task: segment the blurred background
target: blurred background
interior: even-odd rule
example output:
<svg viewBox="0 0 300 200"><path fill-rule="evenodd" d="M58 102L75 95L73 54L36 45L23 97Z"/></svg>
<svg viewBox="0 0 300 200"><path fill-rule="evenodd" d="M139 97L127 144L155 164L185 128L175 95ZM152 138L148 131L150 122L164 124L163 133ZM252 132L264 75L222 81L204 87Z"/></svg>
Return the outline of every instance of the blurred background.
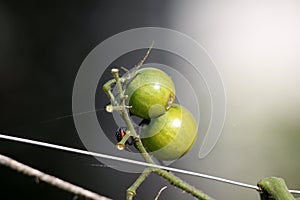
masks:
<svg viewBox="0 0 300 200"><path fill-rule="evenodd" d="M205 47L214 61L223 79L227 97L226 107L227 111L225 125L220 139L211 153L204 159L185 164L182 168L249 183L254 185L262 178L269 176L278 176L284 178L290 189L300 189L300 122L300 2L295 0L262 0L223 1L219 0L201 1L116 1L22 1L0 1L0 131L6 134L84 149L75 129L72 117L49 121L60 116L72 114L72 89L77 72L82 62L92 49L110 36L129 29L141 27L161 27L173 29L187 34ZM38 169L89 189L113 199L125 199L126 190L138 176L138 174L125 173L103 166L94 158L4 140L0 140L0 153L14 158ZM36 184L34 179L24 176L0 165L0 188L1 198L20 199L71 199L73 195L42 183ZM179 174L180 177L216 199L243 199L247 200L260 199L256 191L213 181ZM159 199L195 199L172 186L156 175L151 175L139 188L136 199L154 199L158 191L164 186L169 186L161 195ZM136 63L136 59L129 62Z"/></svg>

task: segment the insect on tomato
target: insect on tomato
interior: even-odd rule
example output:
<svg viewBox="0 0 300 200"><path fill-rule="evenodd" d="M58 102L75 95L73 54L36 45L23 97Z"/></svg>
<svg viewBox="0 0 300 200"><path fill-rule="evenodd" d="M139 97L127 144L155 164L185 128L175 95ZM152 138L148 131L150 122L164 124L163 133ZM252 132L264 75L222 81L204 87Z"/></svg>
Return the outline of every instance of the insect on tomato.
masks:
<svg viewBox="0 0 300 200"><path fill-rule="evenodd" d="M126 104L131 106L130 111L133 115L135 115L144 119L148 119L157 117L163 114L170 108L174 101L175 95L175 87L173 82L167 74L161 70L155 68L147 67L149 68L144 68L137 71L137 75L129 82L125 90L125 95L127 95Z"/></svg>
<svg viewBox="0 0 300 200"><path fill-rule="evenodd" d="M118 142L119 142L123 139L126 134L126 130L123 128L119 128L116 132L117 143ZM134 144L133 143L133 141L131 137L130 136L131 140L129 141L128 139L125 143L125 144L130 145Z"/></svg>

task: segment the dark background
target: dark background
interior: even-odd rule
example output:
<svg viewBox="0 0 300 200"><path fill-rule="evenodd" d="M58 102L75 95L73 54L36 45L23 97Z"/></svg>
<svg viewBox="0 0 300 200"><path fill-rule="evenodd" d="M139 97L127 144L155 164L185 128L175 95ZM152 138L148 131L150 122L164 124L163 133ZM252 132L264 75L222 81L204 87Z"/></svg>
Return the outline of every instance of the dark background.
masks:
<svg viewBox="0 0 300 200"><path fill-rule="evenodd" d="M144 26L158 26L167 27L167 17L165 12L168 2L161 3L146 1L54 1L1 1L0 6L0 90L1 120L0 124L1 130L7 134L79 148L84 148L77 134L72 117L43 123L44 121L72 113L71 104L73 84L78 70L83 60L92 49L108 37L128 29ZM0 152L4 154L50 174L55 175L73 183L83 186L113 199L125 199L125 191L136 178L138 174L127 174L105 167L98 166L98 161L90 157L86 157L35 146L0 140ZM0 199L71 199L73 195L42 183L36 184L34 179L23 176L0 165ZM167 183L154 176L147 183L151 183L154 179L157 184L153 192L145 186L141 191L141 196L137 199L144 199L148 196L153 199L160 188Z"/></svg>
<svg viewBox="0 0 300 200"><path fill-rule="evenodd" d="M260 179L267 176L282 176L291 188L300 189L299 174L300 163L299 156L300 128L299 124L300 102L299 86L300 18L299 13L300 7L297 2L275 1L227 1L181 1L142 1L138 0L128 1L32 1L0 1L0 131L9 135L16 136L84 149L75 129L72 117L50 121L58 117L72 114L72 91L75 78L80 65L91 50L110 36L129 29L141 27L163 27L181 31L191 36L207 48L216 63L224 81L227 94L227 115L223 133L217 145L209 156L202 160L187 164L188 168L197 171L254 184ZM114 199L125 199L126 190L139 175L121 172L101 165L95 158L4 140L0 139L0 153L8 156L48 173ZM0 199L72 199L73 195L43 183L36 184L35 180L0 165ZM217 199L259 199L256 191L194 177L178 175L182 178ZM164 179L152 174L138 190L137 199L154 199L158 191L165 185L170 186L162 194L160 199L194 199L171 186ZM126 61L134 64L144 53L139 51L135 59Z"/></svg>

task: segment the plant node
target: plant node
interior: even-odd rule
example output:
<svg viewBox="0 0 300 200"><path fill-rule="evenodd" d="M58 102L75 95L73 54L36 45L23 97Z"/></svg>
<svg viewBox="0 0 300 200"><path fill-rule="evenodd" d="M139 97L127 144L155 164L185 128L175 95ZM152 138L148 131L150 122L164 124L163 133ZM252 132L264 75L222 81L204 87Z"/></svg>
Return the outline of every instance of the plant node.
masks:
<svg viewBox="0 0 300 200"><path fill-rule="evenodd" d="M111 104L106 106L106 111L110 113L114 112L113 111L113 106Z"/></svg>
<svg viewBox="0 0 300 200"><path fill-rule="evenodd" d="M119 71L117 68L113 68L111 71L113 74L116 73L120 72Z"/></svg>
<svg viewBox="0 0 300 200"><path fill-rule="evenodd" d="M118 150L124 150L125 148L125 144L121 143L117 143L116 146Z"/></svg>

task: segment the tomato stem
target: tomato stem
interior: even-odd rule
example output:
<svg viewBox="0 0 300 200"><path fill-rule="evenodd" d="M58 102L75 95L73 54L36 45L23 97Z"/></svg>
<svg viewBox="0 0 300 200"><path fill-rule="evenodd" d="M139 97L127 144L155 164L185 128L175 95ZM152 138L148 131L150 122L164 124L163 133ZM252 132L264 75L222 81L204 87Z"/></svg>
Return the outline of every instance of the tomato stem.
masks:
<svg viewBox="0 0 300 200"><path fill-rule="evenodd" d="M267 177L269 178L265 178L258 182L258 184L261 200L272 200L270 199L277 200L294 200L294 198L290 192L289 192L284 180L282 178L272 177Z"/></svg>
<svg viewBox="0 0 300 200"><path fill-rule="evenodd" d="M152 168L146 168L143 172L133 184L130 188L127 189L127 200L132 200L135 195L136 195L136 191L137 189L145 180L151 173L152 172Z"/></svg>

